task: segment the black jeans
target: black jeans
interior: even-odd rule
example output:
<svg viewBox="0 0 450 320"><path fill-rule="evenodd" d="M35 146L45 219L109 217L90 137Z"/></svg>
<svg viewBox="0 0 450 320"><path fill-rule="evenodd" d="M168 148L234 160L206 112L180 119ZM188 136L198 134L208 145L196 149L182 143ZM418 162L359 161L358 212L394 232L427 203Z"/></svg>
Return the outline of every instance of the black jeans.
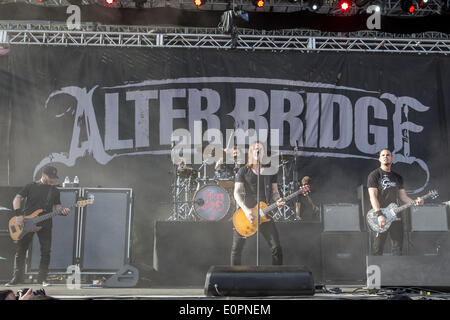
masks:
<svg viewBox="0 0 450 320"><path fill-rule="evenodd" d="M382 233L378 233L372 232L372 255L382 255L383 253L384 246L388 233L391 239L392 255L397 256L402 255L403 237L403 225L402 221L394 221L391 225L388 230Z"/></svg>
<svg viewBox="0 0 450 320"><path fill-rule="evenodd" d="M274 223L271 219L270 221L260 224L260 231L263 236L271 249L272 261L272 265L282 265L283 261L282 249L280 243L278 233ZM242 236L234 229L233 232L233 240L231 252L231 265L241 265L241 258L243 249L247 238Z"/></svg>
<svg viewBox="0 0 450 320"><path fill-rule="evenodd" d="M38 282L41 283L46 280L48 274L48 270L50 262L50 258L52 235L52 229L51 225L46 225L39 231L37 233L40 245L41 257L40 261L38 278ZM33 237L35 233L28 233L25 237L18 242L15 256L14 265L14 272L13 279L19 282L23 282L24 274L26 253L32 242Z"/></svg>

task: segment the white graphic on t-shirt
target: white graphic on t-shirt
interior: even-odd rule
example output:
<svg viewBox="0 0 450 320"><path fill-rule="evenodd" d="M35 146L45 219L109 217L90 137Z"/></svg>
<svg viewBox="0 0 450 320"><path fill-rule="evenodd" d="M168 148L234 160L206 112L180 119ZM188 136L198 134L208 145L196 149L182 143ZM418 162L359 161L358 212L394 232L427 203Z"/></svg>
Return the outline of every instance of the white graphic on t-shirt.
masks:
<svg viewBox="0 0 450 320"><path fill-rule="evenodd" d="M396 187L397 186L396 182L394 182L390 181L389 177L385 175L384 175L381 181L382 189L385 190L388 188Z"/></svg>

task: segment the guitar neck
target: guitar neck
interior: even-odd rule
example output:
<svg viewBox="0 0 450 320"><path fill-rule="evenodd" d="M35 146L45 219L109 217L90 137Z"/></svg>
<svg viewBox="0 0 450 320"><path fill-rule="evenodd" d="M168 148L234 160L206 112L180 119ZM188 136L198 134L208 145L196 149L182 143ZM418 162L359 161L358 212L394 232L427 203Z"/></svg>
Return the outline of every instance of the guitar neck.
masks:
<svg viewBox="0 0 450 320"><path fill-rule="evenodd" d="M299 194L304 192L304 190L302 189L300 189L295 192L281 199L286 202L299 195ZM277 207L276 201L275 203L273 203L262 210L264 214L273 210Z"/></svg>
<svg viewBox="0 0 450 320"><path fill-rule="evenodd" d="M395 213L398 213L414 205L414 201L409 203L408 203L398 207L395 209L394 210ZM432 196L432 194L430 193L427 194L421 197L424 200Z"/></svg>
<svg viewBox="0 0 450 320"><path fill-rule="evenodd" d="M55 211L39 216L35 218L34 217L34 222L37 223L38 223L51 218L55 216L60 214L60 211L56 210ZM76 206L74 205L73 205L69 207L71 209Z"/></svg>

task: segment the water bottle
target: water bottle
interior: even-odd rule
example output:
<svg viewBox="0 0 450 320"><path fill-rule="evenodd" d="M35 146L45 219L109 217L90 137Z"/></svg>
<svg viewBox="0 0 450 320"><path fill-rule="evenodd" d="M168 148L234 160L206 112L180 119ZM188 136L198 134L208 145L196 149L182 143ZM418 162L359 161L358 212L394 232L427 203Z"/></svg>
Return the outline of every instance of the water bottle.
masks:
<svg viewBox="0 0 450 320"><path fill-rule="evenodd" d="M66 176L63 183L63 187L66 187L69 183L70 185L70 180L68 176Z"/></svg>
<svg viewBox="0 0 450 320"><path fill-rule="evenodd" d="M73 181L74 187L78 187L79 185L79 180L78 176L75 176Z"/></svg>

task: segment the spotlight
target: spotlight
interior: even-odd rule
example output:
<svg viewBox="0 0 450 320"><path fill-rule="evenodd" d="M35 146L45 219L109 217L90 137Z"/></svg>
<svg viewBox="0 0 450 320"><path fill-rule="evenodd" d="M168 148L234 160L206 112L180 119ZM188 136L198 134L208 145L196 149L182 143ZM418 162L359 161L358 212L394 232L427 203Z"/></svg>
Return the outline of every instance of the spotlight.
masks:
<svg viewBox="0 0 450 320"><path fill-rule="evenodd" d="M421 8L425 8L428 2L428 0L418 0L418 7Z"/></svg>
<svg viewBox="0 0 450 320"><path fill-rule="evenodd" d="M115 0L105 0L105 3L109 6L113 4L114 4Z"/></svg>
<svg viewBox="0 0 450 320"><path fill-rule="evenodd" d="M194 3L196 7L199 7L203 5L206 1L207 0L194 0Z"/></svg>
<svg viewBox="0 0 450 320"><path fill-rule="evenodd" d="M339 4L340 9L344 12L347 12L351 7L351 2L348 0L341 0Z"/></svg>
<svg viewBox="0 0 450 320"><path fill-rule="evenodd" d="M254 5L259 8L262 8L264 6L265 2L264 0L254 0L252 1L253 5Z"/></svg>
<svg viewBox="0 0 450 320"><path fill-rule="evenodd" d="M402 10L411 14L415 12L416 8L416 7L415 3L411 0L402 0L401 2L401 6Z"/></svg>
<svg viewBox="0 0 450 320"><path fill-rule="evenodd" d="M321 8L323 4L323 0L310 0L309 3L309 5L312 11L316 11Z"/></svg>

